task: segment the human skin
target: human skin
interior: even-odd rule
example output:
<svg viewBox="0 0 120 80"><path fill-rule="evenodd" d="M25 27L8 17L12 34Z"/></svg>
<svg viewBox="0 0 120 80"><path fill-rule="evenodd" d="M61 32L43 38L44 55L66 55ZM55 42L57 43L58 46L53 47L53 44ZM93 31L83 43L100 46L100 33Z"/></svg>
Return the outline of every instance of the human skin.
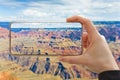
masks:
<svg viewBox="0 0 120 80"><path fill-rule="evenodd" d="M119 70L119 68L113 56L111 51L110 50L108 45L105 39L102 35L100 35L95 26L90 20L81 16L74 16L70 17L66 19L68 23L69 22L79 22L86 31L86 32L83 33L82 38L83 46L85 49L84 53L82 55L78 56L61 56L60 55L59 60L65 62L72 64L83 65L87 67L87 68L93 72L98 73L105 72L103 71L115 70Z"/></svg>

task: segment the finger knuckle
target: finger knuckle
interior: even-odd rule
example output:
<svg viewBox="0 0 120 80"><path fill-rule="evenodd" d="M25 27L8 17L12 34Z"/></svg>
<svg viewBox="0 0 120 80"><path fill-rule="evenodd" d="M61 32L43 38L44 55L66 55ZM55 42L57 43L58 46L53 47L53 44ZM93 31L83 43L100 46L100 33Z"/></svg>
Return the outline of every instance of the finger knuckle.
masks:
<svg viewBox="0 0 120 80"><path fill-rule="evenodd" d="M75 15L77 16L73 16L75 17L75 21L79 22L80 21L79 17L81 16Z"/></svg>
<svg viewBox="0 0 120 80"><path fill-rule="evenodd" d="M91 20L87 18L85 18L84 21L86 23L91 23Z"/></svg>
<svg viewBox="0 0 120 80"><path fill-rule="evenodd" d="M106 40L104 36L102 35L97 36L99 37L99 41L107 42L106 41Z"/></svg>

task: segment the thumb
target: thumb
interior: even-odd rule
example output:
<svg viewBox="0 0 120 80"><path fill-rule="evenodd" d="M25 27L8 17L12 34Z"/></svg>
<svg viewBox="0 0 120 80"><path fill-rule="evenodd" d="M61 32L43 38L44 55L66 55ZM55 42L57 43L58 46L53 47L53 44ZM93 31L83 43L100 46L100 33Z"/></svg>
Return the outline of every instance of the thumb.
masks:
<svg viewBox="0 0 120 80"><path fill-rule="evenodd" d="M86 60L84 55L79 55L81 56L61 56L60 55L59 60L65 62L72 64L81 64L85 65L87 61Z"/></svg>

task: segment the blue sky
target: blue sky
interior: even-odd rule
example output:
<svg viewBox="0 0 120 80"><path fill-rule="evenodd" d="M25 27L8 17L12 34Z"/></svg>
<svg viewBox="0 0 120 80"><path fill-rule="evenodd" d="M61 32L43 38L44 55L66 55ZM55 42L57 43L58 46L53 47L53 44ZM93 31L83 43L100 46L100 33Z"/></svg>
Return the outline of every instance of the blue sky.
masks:
<svg viewBox="0 0 120 80"><path fill-rule="evenodd" d="M97 21L95 20L100 21L104 20L107 21L120 21L120 0L0 0L0 21L59 21L65 21L66 18L73 15L81 15L90 18L92 20Z"/></svg>

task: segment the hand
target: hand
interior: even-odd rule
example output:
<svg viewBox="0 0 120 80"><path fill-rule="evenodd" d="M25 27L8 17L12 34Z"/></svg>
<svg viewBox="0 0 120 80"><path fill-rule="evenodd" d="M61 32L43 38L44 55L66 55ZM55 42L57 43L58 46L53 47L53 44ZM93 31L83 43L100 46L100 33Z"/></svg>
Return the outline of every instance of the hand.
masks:
<svg viewBox="0 0 120 80"><path fill-rule="evenodd" d="M82 16L72 16L74 17L67 18L67 22L78 22L82 24L82 27L87 31L85 32L84 32L82 36L83 42L83 47L86 49L82 55L78 56L62 56L58 59L61 61L73 64L77 64L80 65L80 64L88 67L88 69L94 72L99 73L104 72L102 71L115 70L119 70L119 68L117 64L114 59L114 58L112 54L104 37L101 35L99 33L95 27L89 19L81 17Z"/></svg>

